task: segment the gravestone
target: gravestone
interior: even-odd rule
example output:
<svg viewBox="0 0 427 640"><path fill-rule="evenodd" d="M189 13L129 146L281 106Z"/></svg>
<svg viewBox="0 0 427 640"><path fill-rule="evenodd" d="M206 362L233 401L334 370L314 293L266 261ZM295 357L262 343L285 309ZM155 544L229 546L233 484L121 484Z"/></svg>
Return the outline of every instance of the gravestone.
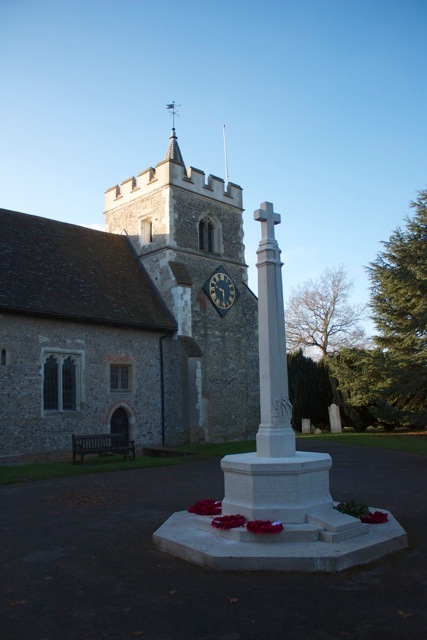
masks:
<svg viewBox="0 0 427 640"><path fill-rule="evenodd" d="M342 431L340 412L339 406L335 404L331 404L328 409L329 415L330 425L330 429L332 433L341 433Z"/></svg>
<svg viewBox="0 0 427 640"><path fill-rule="evenodd" d="M309 418L302 418L302 433L310 433L311 431L311 422Z"/></svg>

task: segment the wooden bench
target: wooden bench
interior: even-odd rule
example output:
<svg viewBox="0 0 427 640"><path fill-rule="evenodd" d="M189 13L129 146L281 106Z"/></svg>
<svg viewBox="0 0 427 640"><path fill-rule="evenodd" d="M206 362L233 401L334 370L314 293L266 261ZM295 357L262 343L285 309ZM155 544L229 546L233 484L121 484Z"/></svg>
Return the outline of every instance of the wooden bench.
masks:
<svg viewBox="0 0 427 640"><path fill-rule="evenodd" d="M78 435L72 434L73 463L76 463L76 456L80 456L80 463L83 464L85 454L123 453L124 459L131 457L133 461L135 458L135 443L126 439L124 433L103 433L101 434Z"/></svg>

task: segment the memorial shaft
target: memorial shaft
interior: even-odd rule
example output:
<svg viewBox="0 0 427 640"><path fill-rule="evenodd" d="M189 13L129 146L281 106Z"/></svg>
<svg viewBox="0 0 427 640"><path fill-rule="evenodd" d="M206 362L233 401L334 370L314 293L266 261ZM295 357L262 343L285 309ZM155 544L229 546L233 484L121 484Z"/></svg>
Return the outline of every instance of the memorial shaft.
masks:
<svg viewBox="0 0 427 640"><path fill-rule="evenodd" d="M262 223L262 236L257 253L258 283L258 315L259 337L260 385L261 421L257 435L257 455L263 457L287 457L295 455L295 437L291 426L292 408L289 400L286 352L285 323L281 269L280 250L274 234L274 225L280 223L280 215L273 212L273 204L267 202L261 204L260 209L254 212L254 218Z"/></svg>

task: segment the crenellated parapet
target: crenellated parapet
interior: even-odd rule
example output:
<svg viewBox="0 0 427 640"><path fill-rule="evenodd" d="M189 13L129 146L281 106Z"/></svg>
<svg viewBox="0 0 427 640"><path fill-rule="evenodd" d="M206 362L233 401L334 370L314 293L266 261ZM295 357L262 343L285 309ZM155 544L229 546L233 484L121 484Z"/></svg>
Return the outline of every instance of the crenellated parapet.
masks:
<svg viewBox="0 0 427 640"><path fill-rule="evenodd" d="M176 186L199 195L211 198L222 203L242 209L242 188L234 183L228 183L227 188L223 179L212 175L208 176L207 180L204 172L192 167L186 168L182 165L169 160L157 164L155 168L151 167L134 177L129 178L121 183L107 190L105 194L105 212L137 199L140 198L166 186Z"/></svg>

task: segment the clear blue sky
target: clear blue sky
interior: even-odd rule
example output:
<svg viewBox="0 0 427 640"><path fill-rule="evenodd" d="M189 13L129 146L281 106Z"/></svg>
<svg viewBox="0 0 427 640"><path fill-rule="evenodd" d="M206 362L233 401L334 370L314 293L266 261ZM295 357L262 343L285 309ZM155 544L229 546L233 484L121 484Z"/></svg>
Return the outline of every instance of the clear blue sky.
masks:
<svg viewBox="0 0 427 640"><path fill-rule="evenodd" d="M207 173L224 177L222 123L226 124L230 180L244 187L246 261L250 266L250 285L256 290L256 251L260 236L260 224L253 221L253 212L263 200L273 202L276 211L282 214L282 224L275 229L284 262L285 300L292 288L328 268L343 264L355 285L353 302L367 303L369 282L364 268L377 254L394 229L402 223L418 190L427 188L427 1L421 0L220 0L210 3L163 0L0 0L0 206L78 224L103 226L103 193L110 187L163 160L172 122L164 105L175 100L180 106L176 127L184 162Z"/></svg>

